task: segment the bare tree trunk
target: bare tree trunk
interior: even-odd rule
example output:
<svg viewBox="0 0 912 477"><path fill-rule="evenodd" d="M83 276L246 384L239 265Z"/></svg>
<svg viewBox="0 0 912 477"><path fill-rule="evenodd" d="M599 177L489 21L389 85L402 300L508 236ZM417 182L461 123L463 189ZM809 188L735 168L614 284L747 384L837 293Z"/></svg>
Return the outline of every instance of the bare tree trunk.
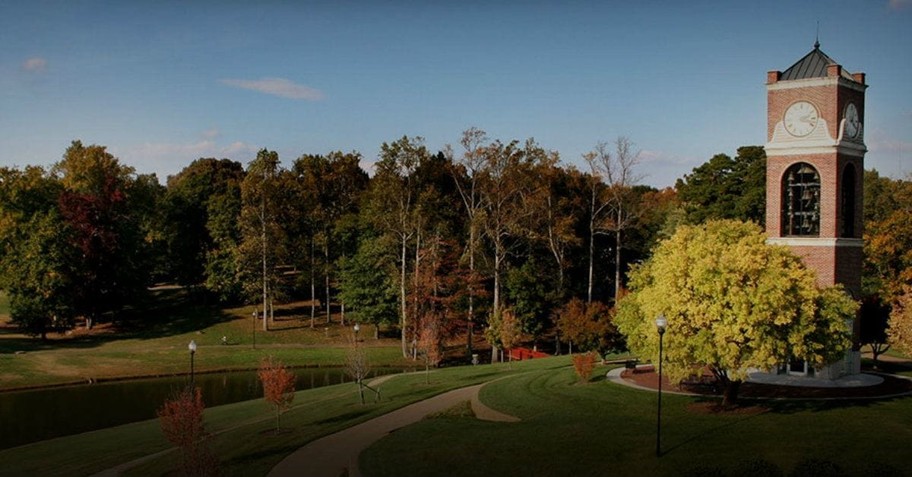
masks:
<svg viewBox="0 0 912 477"><path fill-rule="evenodd" d="M341 324L344 328L345 324L345 304L340 295L339 299L340 305L340 316ZM342 258L342 262L344 263L346 254L345 253L343 248Z"/></svg>
<svg viewBox="0 0 912 477"><path fill-rule="evenodd" d="M326 312L327 324L331 323L331 305L330 272L329 241L330 239L328 229L326 232L326 238L324 248L325 265L324 269L326 294Z"/></svg>
<svg viewBox="0 0 912 477"><path fill-rule="evenodd" d="M548 224L548 231L549 247L551 250L556 262L559 281L558 286L558 291L562 299L563 297L564 274L563 263L563 258L559 241L556 236L554 228L554 216L552 198L550 193L547 200L548 205L547 212L549 217Z"/></svg>
<svg viewBox="0 0 912 477"><path fill-rule="evenodd" d="M475 265L475 236L476 232L474 223L470 223L469 265L470 271L470 282L468 298L467 342L467 347L468 355L471 357L473 350L474 318L474 287Z"/></svg>
<svg viewBox="0 0 912 477"><path fill-rule="evenodd" d="M400 294L401 304L401 342L403 357L409 358L407 338L407 301L405 281L406 279L406 263L407 239L405 235L402 235L401 240Z"/></svg>
<svg viewBox="0 0 912 477"><path fill-rule="evenodd" d="M265 195L264 193L262 217L261 223L262 227L261 235L262 245L262 268L263 290L263 308L264 312L263 321L263 330L268 332L268 320L266 314L268 303L268 289L267 266L267 234L265 216Z"/></svg>
<svg viewBox="0 0 912 477"><path fill-rule="evenodd" d="M414 299L413 298L414 310L413 315L416 321L416 326L418 323L418 317L422 315L419 310L419 293L420 271L420 258L421 236L420 228L416 234L415 254L413 291ZM419 331L415 329L416 337L419 335ZM417 358L414 351L413 353L413 359Z"/></svg>
<svg viewBox="0 0 912 477"><path fill-rule="evenodd" d="M587 304L591 304L592 300L594 273L594 252L595 248L594 244L595 230L595 225L592 219L590 219L589 237L588 278L587 300Z"/></svg>
<svg viewBox="0 0 912 477"><path fill-rule="evenodd" d="M622 232L619 228L616 232L615 263L615 279L614 302L616 305L621 288L621 242Z"/></svg>
<svg viewBox="0 0 912 477"><path fill-rule="evenodd" d="M316 267L315 256L315 239L312 235L311 240L311 274L310 278L311 298L310 316L311 320L310 327L314 329L315 323L316 304L315 285L315 271Z"/></svg>
<svg viewBox="0 0 912 477"><path fill-rule="evenodd" d="M497 315L500 310L500 277L502 257L500 251L500 247L496 247L495 253L494 276L493 305L492 314Z"/></svg>

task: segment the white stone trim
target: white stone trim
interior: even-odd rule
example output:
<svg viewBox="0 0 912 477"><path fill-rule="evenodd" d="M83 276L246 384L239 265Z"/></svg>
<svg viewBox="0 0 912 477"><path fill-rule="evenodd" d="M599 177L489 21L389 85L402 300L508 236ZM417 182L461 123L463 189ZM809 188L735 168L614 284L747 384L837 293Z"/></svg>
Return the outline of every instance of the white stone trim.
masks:
<svg viewBox="0 0 912 477"><path fill-rule="evenodd" d="M788 133L784 125L784 121L777 122L774 128L773 137L771 143L795 144L799 144L805 147L824 146L833 145L837 142L830 136L828 129L828 122L823 118L819 118L817 126L812 132L805 136L797 137Z"/></svg>
<svg viewBox="0 0 912 477"><path fill-rule="evenodd" d="M864 92L868 86L840 77L820 77L795 80L781 80L767 85L767 91L783 90L799 88L827 86L833 86L840 85L856 91Z"/></svg>
<svg viewBox="0 0 912 477"><path fill-rule="evenodd" d="M809 237L769 237L766 242L771 245L778 245L796 247L843 247L862 248L864 243L863 239L853 238L831 238Z"/></svg>
<svg viewBox="0 0 912 477"><path fill-rule="evenodd" d="M785 145L773 143L769 143L764 146L768 156L810 155L817 154L831 154L835 152L859 158L864 157L867 150L864 146L860 146L843 142L845 143L837 145L807 147L803 146Z"/></svg>

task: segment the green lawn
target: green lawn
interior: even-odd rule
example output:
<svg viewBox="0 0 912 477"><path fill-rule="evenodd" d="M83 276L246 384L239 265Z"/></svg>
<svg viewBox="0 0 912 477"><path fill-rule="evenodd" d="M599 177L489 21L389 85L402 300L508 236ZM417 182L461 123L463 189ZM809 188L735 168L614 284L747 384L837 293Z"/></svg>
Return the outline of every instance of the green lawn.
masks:
<svg viewBox="0 0 912 477"><path fill-rule="evenodd" d="M185 373L187 366L187 346L192 339L199 345L194 361L199 372L227 369L255 369L264 356L273 355L290 366L316 366L343 364L348 340L352 332L349 326L341 326L336 315L328 326L324 317L319 314L316 328L310 328L309 307L300 303L276 307L276 319L269 332L263 332L259 321L254 339L252 306L224 309L199 303L189 298L183 289L165 289L154 292L147 301L137 304L114 326L103 324L93 335L76 328L70 335L51 334L49 341L23 335L10 326L0 326L0 390L24 387L79 382L128 376L149 376ZM365 339L373 363L378 366L409 366L401 357L398 340L389 338L374 341L371 337ZM2 315L3 300L0 295L0 321L6 322L9 318ZM223 335L230 345L221 345Z"/></svg>
<svg viewBox="0 0 912 477"><path fill-rule="evenodd" d="M426 385L424 373L397 376L381 385L382 399L379 403L359 404L356 385L350 383L297 392L293 408L282 417L282 427L292 431L276 436L267 433L274 428L274 418L268 406L262 399L207 409L205 420L208 432L216 434L209 443L221 462L225 475L232 476L264 475L285 456L312 440L445 391L525 371L552 369L567 366L567 359L543 360L515 364L512 368L505 365L449 368L435 371ZM0 451L0 476L37 475L88 475L169 447L162 437L157 421L151 420L74 436L65 437ZM174 469L177 464L176 455L172 453L134 468L125 475L161 475Z"/></svg>
<svg viewBox="0 0 912 477"><path fill-rule="evenodd" d="M901 475L889 471L908 467L908 442L912 441L912 397L876 402L779 402L720 414L706 411L706 402L696 398L666 394L663 400L663 457L655 458L656 394L608 383L602 377L608 368L597 368L592 383L579 385L566 356L504 365L448 368L435 371L428 386L422 373L400 376L382 384L383 401L360 406L354 383L297 392L293 409L282 417L282 426L291 430L275 437L268 432L275 425L269 407L260 399L206 410L206 429L214 435L209 442L226 476L264 475L282 458L312 440L449 389L492 380L482 391L481 400L498 410L521 417L521 423L482 422L469 417L463 406L456 412L444 413L393 433L368 449L360 458L364 475L478 475L743 475L749 468L751 459L762 459L788 472L804 459L814 457L840 465L852 475ZM155 419L0 451L0 475L87 475L168 448ZM171 453L132 468L126 475L164 475L176 469L176 455Z"/></svg>
<svg viewBox="0 0 912 477"><path fill-rule="evenodd" d="M398 377L383 385L383 402L360 406L353 383L297 392L294 408L283 417L283 426L294 430L276 437L266 433L273 425L268 407L261 399L206 410L207 429L216 434L210 442L227 475L263 475L287 454L312 440L446 390L515 374L485 387L481 399L494 408L523 418L521 422L508 424L477 421L460 412L445 413L396 432L375 444L361 456L361 469L370 476L405 475L471 475L744 475L753 459L762 459L788 472L805 459L814 457L836 463L856 475L891 476L890 469L905 469L910 462L906 449L912 440L912 397L876 402L847 403L801 402L770 403L733 413L709 413L697 398L667 395L663 401L663 457L654 457L656 394L610 384L602 378L607 368L598 368L592 383L578 385L567 356L505 365L450 368L436 371L429 386L422 374ZM298 303L279 308L274 331L256 331L257 349L253 349L251 307L221 309L192 302L180 289L157 292L149 302L139 304L115 331L87 336L54 337L49 343L26 337L7 327L0 327L0 389L124 376L185 373L187 364L187 344L192 339L200 345L195 357L198 371L256 367L262 357L272 354L291 366L342 364L350 328L318 321L316 329L309 328L309 308ZM0 475L86 475L168 448L155 419L0 451ZM373 365L403 365L396 339L368 340ZM134 468L128 475L163 475L177 464L173 453ZM0 321L9 306L0 293ZM222 335L228 337L230 346L220 345Z"/></svg>
<svg viewBox="0 0 912 477"><path fill-rule="evenodd" d="M362 473L376 477L407 475L452 475L456 468L460 476L522 475L553 476L568 475L745 475L752 459L763 459L788 472L804 459L817 458L835 463L854 475L891 475L888 470L907 469L910 462L908 447L912 439L912 397L878 402L850 403L799 402L770 403L742 411L718 414L707 412L697 398L665 394L663 399L662 458L655 458L657 394L614 385L600 378L586 385L579 385L571 369L541 370L487 385L482 391L481 400L499 410L522 418L521 422L509 424L483 422L467 417L446 416L424 421L385 437L360 456ZM603 377L606 368L598 368L597 373Z"/></svg>

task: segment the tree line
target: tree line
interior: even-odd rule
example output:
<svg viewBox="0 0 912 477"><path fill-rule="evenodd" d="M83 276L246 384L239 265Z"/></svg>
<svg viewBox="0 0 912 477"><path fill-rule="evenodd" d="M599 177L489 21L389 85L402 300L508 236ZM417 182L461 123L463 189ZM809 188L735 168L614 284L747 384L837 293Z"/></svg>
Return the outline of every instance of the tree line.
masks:
<svg viewBox="0 0 912 477"><path fill-rule="evenodd" d="M597 145L582 157L582 169L561 161L560 155L531 140L503 142L471 127L454 146L432 153L420 137L403 137L382 145L372 176L362 169L359 152L304 154L284 166L276 152L264 148L247 165L227 159L199 158L161 185L154 175L137 174L100 146L74 141L54 167L0 168L0 288L8 294L13 322L35 336L70 328L81 318L89 328L100 320L115 321L155 283L172 282L189 287L207 299L225 303L254 303L265 330L273 321L273 304L296 299L310 300L309 324L332 319L399 329L403 355L416 356L422 331L433 328L435 339L466 333L468 352L472 351L472 336L483 330L495 349L515 342L498 330L518 330L539 344L548 336L592 350L621 346L612 323L613 303L623 294L628 267L647 258L656 243L670 236L679 225L719 218L764 222L765 155L761 146L741 147L734 158L720 153L665 190L642 185L643 169L635 145L626 137ZM897 258L869 252L867 291L892 301L898 294L887 277L894 276ZM893 211L908 207L901 193L909 182L866 177L869 203L890 203ZM891 227L867 226L891 234L890 247L909 238ZM887 207L872 209L870 220L887 220ZM871 238L881 252L890 248ZM898 268L910 270L908 258Z"/></svg>

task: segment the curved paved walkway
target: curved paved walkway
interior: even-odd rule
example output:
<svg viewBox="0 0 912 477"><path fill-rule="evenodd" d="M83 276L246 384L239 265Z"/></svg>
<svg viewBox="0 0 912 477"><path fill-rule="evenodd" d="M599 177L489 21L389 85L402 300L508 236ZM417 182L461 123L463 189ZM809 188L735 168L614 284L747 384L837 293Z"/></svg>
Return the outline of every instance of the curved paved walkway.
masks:
<svg viewBox="0 0 912 477"><path fill-rule="evenodd" d="M485 383L450 391L410 405L336 433L311 442L288 456L271 470L268 477L313 476L338 477L347 471L349 476L360 476L357 462L360 453L376 441L393 431L419 421L429 414L447 409L467 400L471 401L473 411L478 419L506 422L517 422L518 418L504 414L484 406L478 399L478 393Z"/></svg>

